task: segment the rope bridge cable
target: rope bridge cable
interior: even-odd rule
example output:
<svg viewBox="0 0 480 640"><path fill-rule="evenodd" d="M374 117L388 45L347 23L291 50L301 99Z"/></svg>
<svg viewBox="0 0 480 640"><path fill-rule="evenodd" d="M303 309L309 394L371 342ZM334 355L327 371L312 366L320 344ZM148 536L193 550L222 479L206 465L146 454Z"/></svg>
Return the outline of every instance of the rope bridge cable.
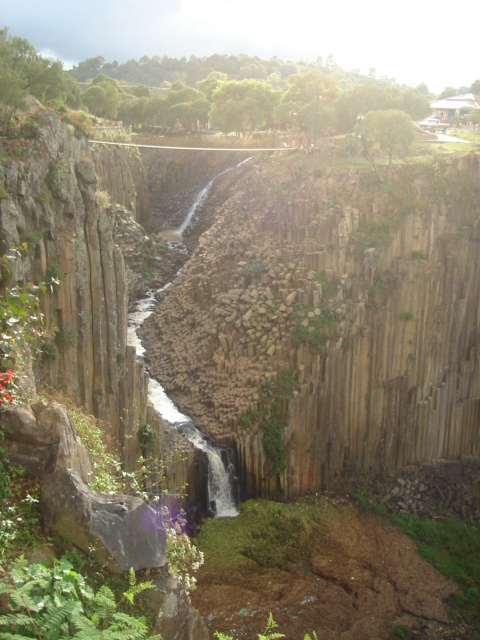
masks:
<svg viewBox="0 0 480 640"><path fill-rule="evenodd" d="M161 149L178 150L201 151L221 151L253 153L258 152L294 151L299 149L296 147L264 148L219 148L205 147L171 146L140 144L91 140L89 138L89 143L94 144L98 144L144 148Z"/></svg>

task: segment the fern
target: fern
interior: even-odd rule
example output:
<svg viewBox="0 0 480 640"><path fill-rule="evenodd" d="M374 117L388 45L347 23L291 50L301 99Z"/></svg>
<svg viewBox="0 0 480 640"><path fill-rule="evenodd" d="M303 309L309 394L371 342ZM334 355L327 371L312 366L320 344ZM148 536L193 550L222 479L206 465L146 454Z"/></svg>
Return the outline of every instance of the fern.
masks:
<svg viewBox="0 0 480 640"><path fill-rule="evenodd" d="M20 614L12 613L13 614L8 614L0 616L0 626L27 626L32 625L32 622L28 615L24 614Z"/></svg>
<svg viewBox="0 0 480 640"><path fill-rule="evenodd" d="M0 640L32 640L32 637L36 637L34 636L25 636L17 632L13 633L4 632L0 632Z"/></svg>
<svg viewBox="0 0 480 640"><path fill-rule="evenodd" d="M277 632L272 632L272 630L278 628L278 624L274 621L272 613L270 612L266 627L263 634L258 634L258 640L277 640L280 638L285 638L285 635Z"/></svg>
<svg viewBox="0 0 480 640"><path fill-rule="evenodd" d="M58 640L62 638L81 640L142 640L148 637L148 627L143 617L137 618L118 611L113 592L105 584L95 593L82 576L73 570L71 563L64 557L55 561L53 569L40 565L27 566L23 558L14 561L8 573L3 575L0 581L0 593L10 593L9 603L13 613L0 616L0 629L7 627L8 631L0 630L0 640L18 640L36 638L40 640ZM124 593L121 601L126 600L133 604L136 595L148 589L156 587L150 582L136 583L135 573L131 569L129 577L130 588ZM160 635L151 636L151 640L162 640Z"/></svg>

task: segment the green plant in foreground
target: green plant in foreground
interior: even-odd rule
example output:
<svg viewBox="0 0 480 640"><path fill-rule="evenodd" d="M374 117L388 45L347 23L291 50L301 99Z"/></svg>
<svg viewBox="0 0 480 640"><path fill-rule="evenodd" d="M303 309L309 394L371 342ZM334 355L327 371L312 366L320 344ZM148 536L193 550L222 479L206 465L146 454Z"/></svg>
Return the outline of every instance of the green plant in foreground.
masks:
<svg viewBox="0 0 480 640"><path fill-rule="evenodd" d="M410 630L408 626L404 625L398 625L390 632L390 636L395 638L408 639L410 636Z"/></svg>
<svg viewBox="0 0 480 640"><path fill-rule="evenodd" d="M258 640L277 640L281 638L287 637L282 633L273 630L278 629L278 624L274 620L271 612L266 625L266 626L263 632L258 634ZM233 640L233 636L228 636L220 632L216 631L214 635L219 640ZM304 640L318 640L317 636L315 632L313 632L313 638L308 634L304 635Z"/></svg>
<svg viewBox="0 0 480 640"><path fill-rule="evenodd" d="M118 603L109 587L103 584L96 593L87 583L84 577L73 569L72 564L64 557L56 560L52 569L40 564L27 565L25 558L21 557L14 561L8 571L2 568L0 582L0 594L10 594L9 603L12 612L0 617L0 637L4 640L11 638L36 638L40 640L56 640L60 638L74 638L80 640L127 640L140 640L148 637L149 631L144 618L135 618L117 609L124 603L133 605L135 596L146 590L156 588L151 581L136 584L135 572L130 569L129 586ZM158 640L162 640L161 635L149 636Z"/></svg>

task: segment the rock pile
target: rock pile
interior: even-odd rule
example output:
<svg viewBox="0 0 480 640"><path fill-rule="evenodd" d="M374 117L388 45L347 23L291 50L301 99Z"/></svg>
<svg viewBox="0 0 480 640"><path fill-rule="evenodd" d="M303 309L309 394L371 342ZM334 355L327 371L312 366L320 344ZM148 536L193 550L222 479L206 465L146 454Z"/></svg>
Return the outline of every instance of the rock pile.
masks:
<svg viewBox="0 0 480 640"><path fill-rule="evenodd" d="M466 458L456 461L439 460L433 465L424 465L416 467L406 467L399 474L387 479L387 491L380 500L390 511L398 513L409 513L416 516L427 516L431 517L452 515L465 519L469 519L480 522L480 460L476 458Z"/></svg>

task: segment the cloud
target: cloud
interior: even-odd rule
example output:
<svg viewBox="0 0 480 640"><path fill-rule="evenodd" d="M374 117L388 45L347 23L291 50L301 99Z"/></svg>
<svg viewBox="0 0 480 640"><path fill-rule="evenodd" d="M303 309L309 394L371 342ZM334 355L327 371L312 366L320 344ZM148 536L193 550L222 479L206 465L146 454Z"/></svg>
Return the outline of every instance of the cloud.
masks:
<svg viewBox="0 0 480 640"><path fill-rule="evenodd" d="M425 81L439 91L448 84L455 86L470 84L478 75L475 40L459 28L448 26L448 16L431 0L407 0L395 4L381 0L344 0L340 3L322 0L223 0L85 0L80 4L66 7L64 0L44 0L33 3L29 0L16 0L2 3L2 18L13 34L25 37L39 49L48 49L64 60L80 61L98 55L121 62L146 55L201 56L217 53L235 54L246 53L268 58L273 56L296 61L301 59L312 60L332 54L341 67L348 69L359 68L365 74L373 66L379 76L396 77L398 81L415 84ZM469 25L480 20L480 3L476 3L467 13Z"/></svg>

